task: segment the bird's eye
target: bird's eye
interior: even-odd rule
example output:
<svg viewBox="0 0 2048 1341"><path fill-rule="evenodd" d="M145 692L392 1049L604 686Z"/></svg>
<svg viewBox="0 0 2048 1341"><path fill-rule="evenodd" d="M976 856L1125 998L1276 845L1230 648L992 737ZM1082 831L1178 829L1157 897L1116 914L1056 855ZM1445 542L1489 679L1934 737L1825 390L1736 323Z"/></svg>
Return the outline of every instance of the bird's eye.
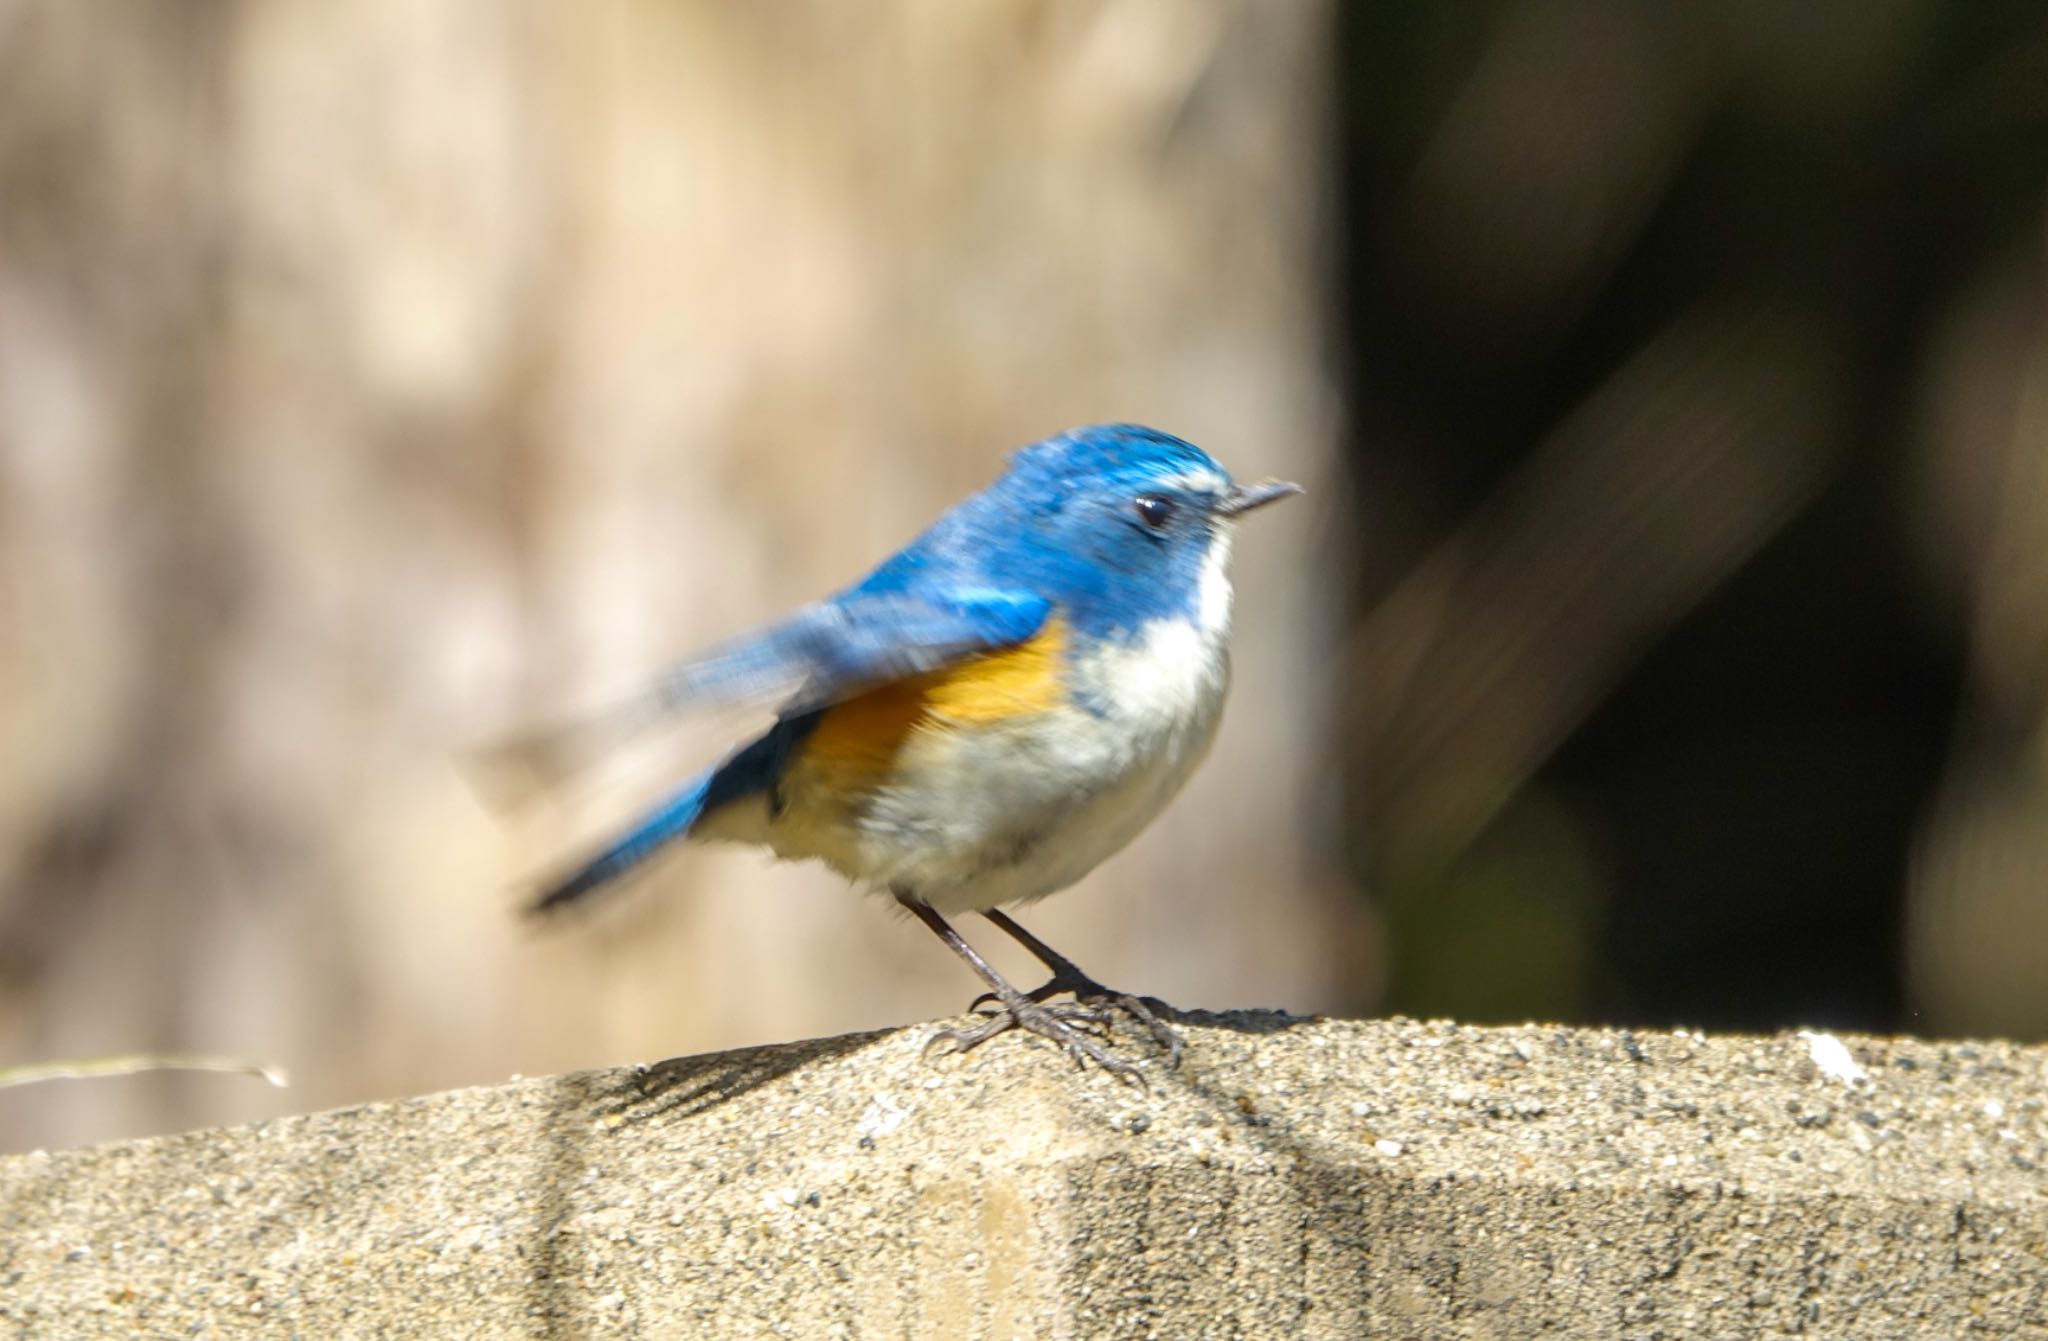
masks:
<svg viewBox="0 0 2048 1341"><path fill-rule="evenodd" d="M1170 498L1155 494L1140 495L1134 502L1134 510L1142 523L1154 532L1162 531L1169 525L1176 511L1175 502Z"/></svg>

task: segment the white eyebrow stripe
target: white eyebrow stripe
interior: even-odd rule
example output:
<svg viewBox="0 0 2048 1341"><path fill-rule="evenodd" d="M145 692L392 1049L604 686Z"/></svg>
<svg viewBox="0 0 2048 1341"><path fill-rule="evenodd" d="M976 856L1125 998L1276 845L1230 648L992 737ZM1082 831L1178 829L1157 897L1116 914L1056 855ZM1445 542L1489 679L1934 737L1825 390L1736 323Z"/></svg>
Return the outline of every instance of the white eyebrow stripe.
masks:
<svg viewBox="0 0 2048 1341"><path fill-rule="evenodd" d="M1175 475L1160 477L1157 481L1160 487L1222 493L1229 487L1226 479L1216 472L1207 470L1196 470Z"/></svg>

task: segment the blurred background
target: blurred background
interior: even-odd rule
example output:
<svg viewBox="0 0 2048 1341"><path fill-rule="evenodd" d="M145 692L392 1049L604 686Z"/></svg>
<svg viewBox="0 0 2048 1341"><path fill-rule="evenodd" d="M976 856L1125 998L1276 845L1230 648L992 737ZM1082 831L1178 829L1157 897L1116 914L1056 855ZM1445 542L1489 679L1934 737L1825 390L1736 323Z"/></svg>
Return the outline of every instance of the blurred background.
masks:
<svg viewBox="0 0 2048 1341"><path fill-rule="evenodd" d="M1187 1004L1758 1029L1798 1025L2048 1038L2048 20L2034 4L1383 0L909 0L733 6L714 0L360 0L359 4L0 0L0 1065L148 1050L226 1052L290 1067L294 1089L188 1074L0 1089L0 1148L76 1143L543 1072L915 1021L958 1011L976 986L929 935L821 869L691 850L589 916L539 930L512 915L527 882L758 720L696 722L563 795L503 812L482 801L462 762L494 738L609 701L681 655L854 578L1033 439L1090 420L1140 419L1196 439L1241 475L1298 478L1312 494L1248 524L1238 549L1238 689L1210 765L1134 848L1026 920L1104 980Z"/></svg>

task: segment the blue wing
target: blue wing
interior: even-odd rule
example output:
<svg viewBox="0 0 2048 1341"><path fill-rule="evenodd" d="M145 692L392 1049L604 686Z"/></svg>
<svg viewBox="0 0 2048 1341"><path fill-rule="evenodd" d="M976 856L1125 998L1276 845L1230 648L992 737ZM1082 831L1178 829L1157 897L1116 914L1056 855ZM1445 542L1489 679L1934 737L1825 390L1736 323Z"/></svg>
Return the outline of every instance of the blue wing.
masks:
<svg viewBox="0 0 2048 1341"><path fill-rule="evenodd" d="M877 685L1027 640L1043 626L1050 608L1044 597L990 588L965 588L937 597L906 591L857 590L804 607L776 625L736 638L670 670L647 690L588 717L502 742L476 757L476 780L489 797L507 805L573 777L647 727L681 712L737 704L776 704L782 716L796 716L843 701Z"/></svg>
<svg viewBox="0 0 2048 1341"><path fill-rule="evenodd" d="M631 712L631 724L703 704L781 699L781 720L767 733L717 767L696 776L630 825L623 834L546 887L530 906L536 912L557 908L613 881L687 833L705 812L770 786L813 713L876 686L1029 640L1043 626L1051 608L1042 597L992 590L967 590L937 600L901 592L875 593L860 590L807 607L777 625L726 644L669 672Z"/></svg>
<svg viewBox="0 0 2048 1341"><path fill-rule="evenodd" d="M972 588L936 599L924 594L855 592L811 605L771 628L730 642L667 673L653 691L664 712L706 703L782 700L783 715L794 715L828 706L875 686L1027 640L1043 626L1050 609L1044 597L1008 591Z"/></svg>

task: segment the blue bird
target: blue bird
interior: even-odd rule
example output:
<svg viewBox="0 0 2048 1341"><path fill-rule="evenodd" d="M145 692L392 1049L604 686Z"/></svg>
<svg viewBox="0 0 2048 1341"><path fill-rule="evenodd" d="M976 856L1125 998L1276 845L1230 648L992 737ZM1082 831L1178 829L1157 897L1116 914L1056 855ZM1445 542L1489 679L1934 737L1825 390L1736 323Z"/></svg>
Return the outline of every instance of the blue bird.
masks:
<svg viewBox="0 0 2048 1341"><path fill-rule="evenodd" d="M1112 1009L1140 1021L1176 1062L1181 1039L1159 1019L1164 1004L1104 988L1000 911L1063 890L1129 842L1175 795L1211 745L1226 693L1232 592L1226 569L1236 518L1299 489L1275 480L1241 487L1201 448L1152 428L1123 424L1082 427L1013 452L1007 471L853 586L673 669L629 711L640 719L722 702L775 701L779 716L769 729L681 787L534 899L534 911L553 911L601 888L681 838L756 843L784 859L818 859L858 884L888 892L968 963L986 986L987 1020L935 1036L963 1051L1019 1027L1130 1080L1139 1074L1096 1041ZM1040 989L1022 993L997 973L945 919L976 911L1035 955L1053 975Z"/></svg>

